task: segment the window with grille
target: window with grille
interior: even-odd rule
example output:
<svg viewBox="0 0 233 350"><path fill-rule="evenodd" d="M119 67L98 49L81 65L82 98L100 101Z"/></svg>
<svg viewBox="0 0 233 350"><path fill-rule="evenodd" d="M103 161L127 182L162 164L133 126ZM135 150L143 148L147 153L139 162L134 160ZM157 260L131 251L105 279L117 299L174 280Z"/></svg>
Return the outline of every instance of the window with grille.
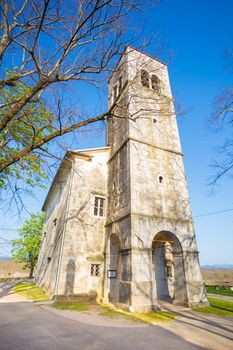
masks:
<svg viewBox="0 0 233 350"><path fill-rule="evenodd" d="M168 277L172 277L172 266L168 265L166 266L165 267L165 275Z"/></svg>
<svg viewBox="0 0 233 350"><path fill-rule="evenodd" d="M90 272L91 276L95 276L99 277L100 275L100 264L91 264L91 268Z"/></svg>
<svg viewBox="0 0 233 350"><path fill-rule="evenodd" d="M147 71L143 70L141 72L141 84L144 86L149 88L149 75Z"/></svg>
<svg viewBox="0 0 233 350"><path fill-rule="evenodd" d="M101 197L95 197L94 200L94 215L97 216L103 217L104 216L104 212L105 198Z"/></svg>

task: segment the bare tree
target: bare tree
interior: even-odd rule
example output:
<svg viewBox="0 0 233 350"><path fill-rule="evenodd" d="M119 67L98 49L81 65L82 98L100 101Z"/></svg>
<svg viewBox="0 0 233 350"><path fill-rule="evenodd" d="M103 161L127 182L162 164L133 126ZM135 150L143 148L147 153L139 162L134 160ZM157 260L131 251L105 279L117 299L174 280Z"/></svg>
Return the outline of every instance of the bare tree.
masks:
<svg viewBox="0 0 233 350"><path fill-rule="evenodd" d="M117 56L122 52L125 45L123 38L126 27L125 22L132 11L144 9L151 1L103 0L73 0L69 1L61 0L2 0L0 10L1 21L0 28L0 63L1 67L0 80L0 142L1 146L0 163L0 188L11 190L15 198L21 189L11 179L24 177L28 185L32 187L40 183L41 177L45 179L48 168L45 158L51 156L48 146L55 138L99 121L104 121L112 112L116 104L108 111L94 117L83 115L78 111L63 109L61 86L66 88L68 84L95 84L99 82L104 73L112 70Z"/></svg>
<svg viewBox="0 0 233 350"><path fill-rule="evenodd" d="M212 164L212 168L215 169L215 173L211 176L210 180L210 184L212 188L226 175L232 176L233 172L233 137L232 133L233 129L233 85L223 87L219 95L215 98L214 105L214 109L210 120L212 128L217 131L221 131L225 130L229 135L225 140L223 144L217 149L221 159L215 159ZM233 51L229 49L226 53L227 64L226 68L229 73L233 75Z"/></svg>

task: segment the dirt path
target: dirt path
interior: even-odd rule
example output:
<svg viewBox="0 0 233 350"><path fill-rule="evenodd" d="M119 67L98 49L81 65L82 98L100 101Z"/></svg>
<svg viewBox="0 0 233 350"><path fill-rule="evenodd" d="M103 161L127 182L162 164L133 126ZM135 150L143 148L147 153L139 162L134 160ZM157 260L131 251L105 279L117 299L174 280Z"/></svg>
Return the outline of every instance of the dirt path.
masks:
<svg viewBox="0 0 233 350"><path fill-rule="evenodd" d="M0 282L0 303L8 303L23 302L27 301L30 302L27 298L13 291L12 288L18 284L21 283L26 282L23 280L18 280L16 281L8 281Z"/></svg>

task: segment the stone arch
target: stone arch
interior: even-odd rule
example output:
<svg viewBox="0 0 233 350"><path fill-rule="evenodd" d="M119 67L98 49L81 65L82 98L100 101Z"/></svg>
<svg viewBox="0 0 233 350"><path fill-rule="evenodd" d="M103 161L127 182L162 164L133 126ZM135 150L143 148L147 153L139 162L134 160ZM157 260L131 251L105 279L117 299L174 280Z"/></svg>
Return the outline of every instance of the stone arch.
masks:
<svg viewBox="0 0 233 350"><path fill-rule="evenodd" d="M120 263L120 240L117 234L113 233L109 237L107 241L105 253L106 259L105 273L106 283L106 290L105 295L106 293L107 300L114 303L119 302L119 297L120 275L121 268Z"/></svg>
<svg viewBox="0 0 233 350"><path fill-rule="evenodd" d="M157 299L169 301L177 304L186 305L188 304L187 291L182 248L180 241L174 233L167 231L161 231L155 235L152 241L152 261L153 271L155 275L155 280L157 295Z"/></svg>

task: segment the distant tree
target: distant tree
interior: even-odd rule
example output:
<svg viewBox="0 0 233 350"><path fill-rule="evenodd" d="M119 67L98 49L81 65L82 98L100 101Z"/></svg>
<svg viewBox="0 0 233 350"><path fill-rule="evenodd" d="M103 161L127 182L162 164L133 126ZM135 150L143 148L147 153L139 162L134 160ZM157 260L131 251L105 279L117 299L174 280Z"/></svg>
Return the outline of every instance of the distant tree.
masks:
<svg viewBox="0 0 233 350"><path fill-rule="evenodd" d="M233 84L229 84L228 86L224 86L221 91L219 95L215 98L213 112L210 119L212 129L219 131L226 130L228 131L229 135L228 137L220 147L218 147L218 153L222 154L221 160L215 159L212 164L212 168L214 169L214 174L210 178L210 185L213 186L217 184L225 175L233 175ZM233 76L233 50L228 50L225 55L226 60L227 58L226 70Z"/></svg>
<svg viewBox="0 0 233 350"><path fill-rule="evenodd" d="M12 258L19 262L24 263L24 268L29 268L30 272L29 273L29 278L33 277L34 269L36 265L37 260L40 248L41 239L43 226L45 217L44 213L35 213L30 215L30 219L26 220L24 224L20 230L19 228L19 238L12 240Z"/></svg>

